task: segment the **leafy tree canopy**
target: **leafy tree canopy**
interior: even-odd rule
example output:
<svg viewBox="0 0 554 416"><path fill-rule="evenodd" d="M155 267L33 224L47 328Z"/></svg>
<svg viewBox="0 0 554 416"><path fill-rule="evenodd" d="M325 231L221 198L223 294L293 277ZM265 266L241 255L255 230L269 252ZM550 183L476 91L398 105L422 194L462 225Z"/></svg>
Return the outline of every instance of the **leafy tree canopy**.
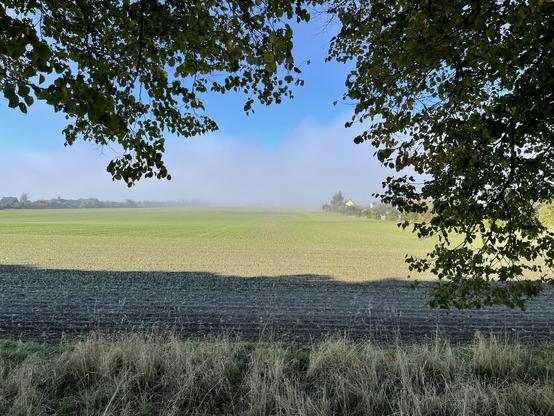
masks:
<svg viewBox="0 0 554 416"><path fill-rule="evenodd" d="M526 299L537 295L544 283L553 281L554 253L554 234L542 225L536 216L536 205L554 198L554 2L547 0L375 0L369 1L337 0L332 9L341 22L341 31L332 41L329 58L342 62L353 61L356 65L347 78L345 99L355 102L353 122L371 120L370 127L356 138L356 142L369 141L377 148L376 154L380 161L399 173L386 179L382 201L391 203L403 212L420 212L427 208L417 201L432 200L432 220L414 224L414 230L420 237L435 236L438 240L434 250L425 258L407 258L412 270L420 271L431 270L443 281L432 290L434 307L474 307L498 303L522 307ZM540 276L540 280L526 281L520 278L530 272ZM423 181L416 183L413 172Z"/></svg>
<svg viewBox="0 0 554 416"><path fill-rule="evenodd" d="M525 300L538 294L545 282L551 282L554 265L554 234L538 220L535 207L554 198L554 3L550 0L334 0L326 3L341 25L330 46L329 59L355 64L346 81L345 99L355 102L353 123L371 120L370 127L355 140L372 142L379 160L398 172L386 180L382 201L394 205L403 213L423 213L429 208L419 201L432 201L430 220L413 225L419 237L436 236L437 246L426 258L407 258L413 271L433 271L442 281L433 291L435 307L473 307L497 303L523 307ZM64 130L67 145L81 139L104 145L118 143L124 153L107 166L112 176L131 185L142 177L170 178L163 161L166 131L189 137L217 129L216 123L206 113L201 97L208 92L243 91L247 97L244 109L249 112L255 100L268 105L291 95L290 85L302 85L292 54L292 30L287 21L308 21L307 7L318 0L208 0L202 1L158 0L5 0L0 3L0 87L10 106L24 112L38 99L67 115L68 125ZM520 278L529 271L542 277L532 282Z"/></svg>
<svg viewBox="0 0 554 416"><path fill-rule="evenodd" d="M0 88L10 107L25 112L37 100L43 101L67 116L68 124L64 131L66 144L71 145L78 139L94 142L100 145L118 144L123 150L121 157L111 161L107 168L115 180L124 180L130 186L142 177L171 178L163 162L165 143L163 134L169 132L188 137L216 130L218 125L205 112L202 95L207 92L243 91L247 97L244 108L248 113L256 100L263 104L277 103L291 95L290 85L301 84L292 54L292 30L288 21L307 21L309 17L305 0L206 0L202 1L158 0L5 0L0 3Z"/></svg>

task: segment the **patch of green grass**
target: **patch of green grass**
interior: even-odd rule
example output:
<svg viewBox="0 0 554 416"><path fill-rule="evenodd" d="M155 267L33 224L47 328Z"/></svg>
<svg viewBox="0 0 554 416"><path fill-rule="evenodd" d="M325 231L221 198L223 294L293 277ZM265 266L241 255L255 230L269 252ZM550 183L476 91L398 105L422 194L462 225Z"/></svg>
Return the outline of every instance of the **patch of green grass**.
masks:
<svg viewBox="0 0 554 416"><path fill-rule="evenodd" d="M0 383L0 414L9 416L50 414L57 415L87 414L92 415L375 415L509 415L554 415L554 350L551 345L520 345L480 336L470 345L454 347L438 339L422 344L381 345L370 342L355 343L339 338L302 346L282 343L241 343L224 339L217 341L181 340L177 338L133 335L125 338L91 337L87 340L56 346L0 343L0 368L4 368Z"/></svg>
<svg viewBox="0 0 554 416"><path fill-rule="evenodd" d="M14 369L19 367L25 363L29 363L33 362L40 363L45 362L59 354L64 348L60 345L54 345L38 344L30 342L4 341L0 341L0 379L8 376Z"/></svg>
<svg viewBox="0 0 554 416"><path fill-rule="evenodd" d="M62 269L131 271L195 271L237 276L271 276L313 274L328 276L339 280L360 281L407 277L408 273L404 260L405 254L422 255L432 247L432 240L418 240L411 232L399 229L394 222L371 220L321 212L253 209L88 209L84 210L12 210L0 211L0 264L13 264ZM424 279L432 276L417 276Z"/></svg>

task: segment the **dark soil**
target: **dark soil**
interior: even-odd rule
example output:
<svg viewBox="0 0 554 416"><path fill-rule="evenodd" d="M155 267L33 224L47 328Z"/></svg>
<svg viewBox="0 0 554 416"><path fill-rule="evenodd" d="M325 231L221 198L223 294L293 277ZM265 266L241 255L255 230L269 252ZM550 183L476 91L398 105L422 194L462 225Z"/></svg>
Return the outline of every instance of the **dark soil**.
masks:
<svg viewBox="0 0 554 416"><path fill-rule="evenodd" d="M548 289L529 304L525 312L504 307L496 307L479 310L447 312L428 308L425 292L430 284L422 284L419 289L412 289L410 283L393 280L365 283L338 282L326 277L313 275L248 278L189 272L174 273L156 272L98 272L67 270L48 270L17 266L0 266L0 338L48 341L83 335L91 331L113 333L136 331L170 331L179 335L196 337L228 335L247 340L291 340L304 341L331 335L344 335L356 339L371 337L380 340L419 341L439 335L450 338L453 342L470 341L477 330L524 341L554 341L554 290Z"/></svg>

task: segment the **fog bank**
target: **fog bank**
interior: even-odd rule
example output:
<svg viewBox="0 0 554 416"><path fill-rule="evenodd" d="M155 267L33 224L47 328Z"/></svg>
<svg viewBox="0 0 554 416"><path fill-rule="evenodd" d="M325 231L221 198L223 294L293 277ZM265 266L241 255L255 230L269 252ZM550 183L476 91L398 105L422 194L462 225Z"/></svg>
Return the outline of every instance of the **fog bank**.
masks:
<svg viewBox="0 0 554 416"><path fill-rule="evenodd" d="M224 132L191 139L169 138L166 148L166 161L173 180L144 180L129 190L124 183L112 181L104 167L116 153L84 142L65 149L60 145L60 149L47 151L9 150L0 155L0 174L3 179L0 188L0 196L18 196L25 191L33 199L56 197L70 198L93 197L105 200L199 200L222 205L249 205L283 207L319 207L338 190L362 205L371 201L371 193L379 191L386 172L373 156L373 150L369 144L356 145L351 141L356 131L342 127L347 117L341 117L322 126L306 120L278 143L267 145L262 131L259 138L226 137Z"/></svg>

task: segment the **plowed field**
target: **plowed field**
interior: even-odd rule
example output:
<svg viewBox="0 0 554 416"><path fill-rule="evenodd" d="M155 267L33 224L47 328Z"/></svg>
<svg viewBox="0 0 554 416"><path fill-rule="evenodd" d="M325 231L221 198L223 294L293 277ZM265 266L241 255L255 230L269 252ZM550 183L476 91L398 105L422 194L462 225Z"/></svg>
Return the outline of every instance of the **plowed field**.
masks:
<svg viewBox="0 0 554 416"><path fill-rule="evenodd" d="M424 253L433 242L418 240L392 223L307 212L244 210L80 210L30 211L0 211L0 338L49 339L82 334L90 331L113 332L160 329L173 331L186 336L211 336L225 333L245 339L310 339L335 334L345 334L353 338L420 339L442 334L456 340L470 340L477 330L529 340L554 340L554 291L546 291L523 312L500 307L476 311L434 311L426 306L425 290L431 283L424 283L418 291L411 289L403 259L405 253Z"/></svg>

